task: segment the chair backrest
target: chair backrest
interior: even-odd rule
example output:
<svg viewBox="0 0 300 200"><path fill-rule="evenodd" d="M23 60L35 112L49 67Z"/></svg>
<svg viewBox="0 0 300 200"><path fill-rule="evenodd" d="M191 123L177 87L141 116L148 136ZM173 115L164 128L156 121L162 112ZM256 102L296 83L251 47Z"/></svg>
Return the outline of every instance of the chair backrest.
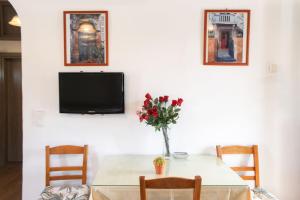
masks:
<svg viewBox="0 0 300 200"><path fill-rule="evenodd" d="M252 155L253 157L253 162L254 166L239 166L231 167L234 171L238 172L242 172L253 171L254 173L254 175L253 176L241 175L240 176L242 179L247 180L254 180L255 182L255 187L259 187L260 186L259 173L259 164L258 151L258 147L257 145L247 146L224 146L222 147L219 145L216 146L217 156L221 159L222 159L222 155L227 154L239 154Z"/></svg>
<svg viewBox="0 0 300 200"><path fill-rule="evenodd" d="M46 146L46 186L50 186L50 181L63 180L82 180L82 184L86 184L87 174L87 161L88 147L87 145L81 146L62 145L64 146L60 146L52 147ZM69 166L51 167L50 164L50 155L64 155L66 154L82 154L83 156L83 161L81 166ZM66 171L82 171L81 175L61 175L51 176L50 172L63 172Z"/></svg>
<svg viewBox="0 0 300 200"><path fill-rule="evenodd" d="M193 200L200 200L201 184L202 180L200 176L195 176L195 179L190 179L174 177L170 177L153 179L145 180L145 176L140 176L140 196L141 200L146 200L146 189L193 189Z"/></svg>

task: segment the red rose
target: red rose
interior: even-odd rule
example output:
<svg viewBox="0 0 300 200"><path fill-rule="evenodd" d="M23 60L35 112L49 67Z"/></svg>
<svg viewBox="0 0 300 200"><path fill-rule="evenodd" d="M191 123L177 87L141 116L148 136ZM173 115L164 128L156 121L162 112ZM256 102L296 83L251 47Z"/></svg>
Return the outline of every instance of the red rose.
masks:
<svg viewBox="0 0 300 200"><path fill-rule="evenodd" d="M182 102L183 104L183 99L182 98L178 98L177 102L178 106L181 106Z"/></svg>
<svg viewBox="0 0 300 200"><path fill-rule="evenodd" d="M148 92L145 96L148 100L153 98L151 96Z"/></svg>
<svg viewBox="0 0 300 200"><path fill-rule="evenodd" d="M169 97L170 96L164 96L164 101L167 102Z"/></svg>
<svg viewBox="0 0 300 200"><path fill-rule="evenodd" d="M149 115L145 115L144 118L147 122L149 119Z"/></svg>
<svg viewBox="0 0 300 200"><path fill-rule="evenodd" d="M158 116L158 112L154 112L152 113L153 117L157 118Z"/></svg>
<svg viewBox="0 0 300 200"><path fill-rule="evenodd" d="M159 111L158 110L158 107L157 106L153 106L153 107L152 111L155 112Z"/></svg>
<svg viewBox="0 0 300 200"><path fill-rule="evenodd" d="M141 122L145 119L147 115L146 114L142 114L140 117L140 122Z"/></svg>
<svg viewBox="0 0 300 200"><path fill-rule="evenodd" d="M171 104L173 107L177 105L177 100L172 100L172 104Z"/></svg>
<svg viewBox="0 0 300 200"><path fill-rule="evenodd" d="M140 122L144 121L143 120L143 117L141 115L139 118Z"/></svg>
<svg viewBox="0 0 300 200"><path fill-rule="evenodd" d="M150 103L149 99L146 99L144 102L144 107L148 107Z"/></svg>
<svg viewBox="0 0 300 200"><path fill-rule="evenodd" d="M152 115L153 112L152 109L148 109L150 110L147 110L147 113L150 115Z"/></svg>
<svg viewBox="0 0 300 200"><path fill-rule="evenodd" d="M164 102L164 97L160 96L159 98L159 102L162 102L160 103Z"/></svg>

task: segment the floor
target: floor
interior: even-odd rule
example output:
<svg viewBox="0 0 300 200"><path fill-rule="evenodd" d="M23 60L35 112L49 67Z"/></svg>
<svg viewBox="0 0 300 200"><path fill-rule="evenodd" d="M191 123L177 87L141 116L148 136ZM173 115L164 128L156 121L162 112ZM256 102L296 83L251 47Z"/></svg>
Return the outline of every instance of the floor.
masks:
<svg viewBox="0 0 300 200"><path fill-rule="evenodd" d="M5 166L4 167L0 167L0 200L21 200L22 192L22 164L17 162L15 163L9 163Z"/></svg>

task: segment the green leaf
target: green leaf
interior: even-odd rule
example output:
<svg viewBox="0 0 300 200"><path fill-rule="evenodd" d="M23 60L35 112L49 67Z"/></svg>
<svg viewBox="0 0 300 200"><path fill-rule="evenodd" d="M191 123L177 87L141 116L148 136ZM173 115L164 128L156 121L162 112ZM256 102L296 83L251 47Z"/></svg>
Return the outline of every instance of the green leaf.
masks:
<svg viewBox="0 0 300 200"><path fill-rule="evenodd" d="M182 109L178 108L177 108L173 111L178 112Z"/></svg>

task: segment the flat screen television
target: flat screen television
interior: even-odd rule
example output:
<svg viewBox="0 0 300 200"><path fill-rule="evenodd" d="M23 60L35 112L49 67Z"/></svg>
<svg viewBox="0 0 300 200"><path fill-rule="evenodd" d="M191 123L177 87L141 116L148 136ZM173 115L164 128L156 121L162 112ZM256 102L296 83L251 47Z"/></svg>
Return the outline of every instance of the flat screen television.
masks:
<svg viewBox="0 0 300 200"><path fill-rule="evenodd" d="M103 114L124 113L124 74L119 72L103 73L105 72L59 72L59 101L60 113L69 113L92 114Z"/></svg>

